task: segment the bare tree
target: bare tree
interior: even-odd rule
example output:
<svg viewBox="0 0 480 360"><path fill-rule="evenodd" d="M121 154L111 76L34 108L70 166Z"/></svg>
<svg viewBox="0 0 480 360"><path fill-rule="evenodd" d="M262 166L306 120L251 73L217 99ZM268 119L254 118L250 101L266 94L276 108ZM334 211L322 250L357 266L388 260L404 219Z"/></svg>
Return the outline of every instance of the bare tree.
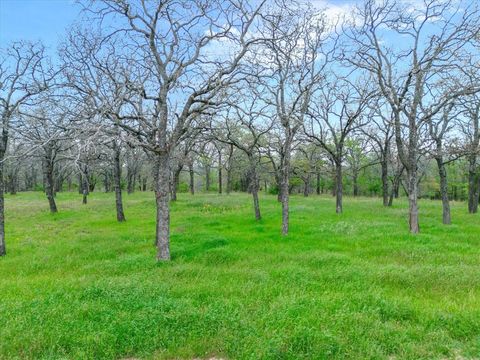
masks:
<svg viewBox="0 0 480 360"><path fill-rule="evenodd" d="M327 83L322 85L312 96L312 100L308 114L305 120L304 133L312 142L321 147L327 152L335 167L336 201L336 213L342 213L343 209L343 177L342 166L345 156L345 143L349 135L355 130L363 126L367 117L363 113L372 97L374 93L366 86L364 80L356 84L351 83L342 78L334 77Z"/></svg>
<svg viewBox="0 0 480 360"><path fill-rule="evenodd" d="M454 4L450 1L425 1L420 6L413 8L403 3L391 0L368 0L358 8L355 14L356 24L345 34L352 40L351 45L354 51L345 53L344 59L355 66L369 71L375 78L382 95L390 105L394 122L395 138L399 156L407 172L408 178L409 217L410 232L419 233L418 200L418 165L420 141L420 135L427 119L441 112L444 106L456 98L465 94L464 88L453 91L446 96L436 93L432 86L438 79L438 73L444 71L446 66L453 66L456 52L462 49L479 32L477 11L472 4ZM406 140L402 135L402 129L406 130ZM402 46L397 46L397 39L401 39ZM387 40L386 33L390 34Z"/></svg>
<svg viewBox="0 0 480 360"><path fill-rule="evenodd" d="M258 170L260 159L260 146L265 135L269 132L273 125L273 121L264 115L266 104L262 102L258 95L242 92L239 88L234 96L230 101L231 108L224 115L219 117L216 124L211 127L215 138L219 141L226 144L232 145L243 152L248 157L248 169L249 189L252 195L256 220L260 220L261 216L258 195L260 185L259 183Z"/></svg>
<svg viewBox="0 0 480 360"><path fill-rule="evenodd" d="M20 43L14 43L10 46L1 50L0 75L0 109L1 123L0 146L0 256L4 256L6 252L4 222L4 179L3 166L12 124L12 122L20 109L26 111L29 106L35 103L36 96L47 89L53 76L51 70L47 68L45 63L44 48L40 44Z"/></svg>
<svg viewBox="0 0 480 360"><path fill-rule="evenodd" d="M175 148L183 139L186 131L199 116L215 105L215 98L220 91L236 80L241 61L251 44L257 40L251 36L250 28L264 2L253 8L245 1L206 1L195 0L184 2L169 0L156 3L131 3L124 1L103 0L92 11L103 19L115 15L115 29L104 38L109 41L116 37L126 51L122 55L132 70L125 74L125 82L137 95L136 101L130 101L130 109L120 114L120 126L136 140L136 144L155 154L156 181L155 188L157 211L156 239L158 260L170 260L170 220L169 197L171 161ZM213 49L221 44L228 45L229 53L216 54Z"/></svg>
<svg viewBox="0 0 480 360"><path fill-rule="evenodd" d="M389 160L394 132L393 131L393 121L390 116L384 113L390 114L389 109L382 106L381 102L373 102L374 109L373 113L372 111L367 126L361 130L371 141L373 145L372 147L381 166L382 196L384 206L389 206L390 202L389 201Z"/></svg>
<svg viewBox="0 0 480 360"><path fill-rule="evenodd" d="M55 186L55 172L59 173L58 168L63 159L63 155L70 147L70 120L68 110L60 104L53 94L45 93L39 105L34 108L30 113L22 113L20 110L16 128L16 130L23 140L31 145L29 153L32 155L32 149L41 156L39 156L42 166L44 182L44 190L49 204L50 212L55 214L58 210L55 200L56 187Z"/></svg>
<svg viewBox="0 0 480 360"><path fill-rule="evenodd" d="M289 228L289 189L291 158L294 140L302 126L310 101L312 89L324 76L324 70L330 59L335 47L331 40L323 14L311 8L303 8L295 2L278 1L263 18L261 31L263 38L267 39L263 44L264 49L260 50L261 57L256 59L259 65L264 67L260 79L262 83L258 91L264 95L265 101L272 107L272 114L282 132L278 144L278 153L280 157L278 169L278 179L280 198L282 205L282 234L287 236Z"/></svg>

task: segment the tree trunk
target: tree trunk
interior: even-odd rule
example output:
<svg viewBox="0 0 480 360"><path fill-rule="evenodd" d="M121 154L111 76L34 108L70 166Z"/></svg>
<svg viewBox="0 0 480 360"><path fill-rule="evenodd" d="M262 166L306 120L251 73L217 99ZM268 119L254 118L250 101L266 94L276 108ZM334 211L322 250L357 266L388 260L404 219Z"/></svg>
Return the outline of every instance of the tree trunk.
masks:
<svg viewBox="0 0 480 360"><path fill-rule="evenodd" d="M5 256L6 254L5 234L4 221L4 152L0 153L0 256Z"/></svg>
<svg viewBox="0 0 480 360"><path fill-rule="evenodd" d="M287 235L289 230L289 171L285 165L282 171L282 179L280 188L280 192L282 208L282 235Z"/></svg>
<svg viewBox="0 0 480 360"><path fill-rule="evenodd" d="M383 206L391 206L391 204L389 200L389 196L388 175L388 161L385 157L381 162L381 172L382 188ZM391 200L392 202L393 200L393 195Z"/></svg>
<svg viewBox="0 0 480 360"><path fill-rule="evenodd" d="M391 189L389 198L388 202L388 206L391 207L393 205L394 191L393 186L392 189Z"/></svg>
<svg viewBox="0 0 480 360"><path fill-rule="evenodd" d="M436 157L436 162L437 162L440 180L440 190L442 201L442 206L443 214L442 218L443 224L450 225L451 223L451 216L449 203L448 192L448 187L447 174L444 162L442 157Z"/></svg>
<svg viewBox="0 0 480 360"><path fill-rule="evenodd" d="M394 195L395 199L398 199L399 197L400 189L400 185L402 185L402 180L403 179L399 178L395 185L394 191Z"/></svg>
<svg viewBox="0 0 480 360"><path fill-rule="evenodd" d="M468 209L469 213L478 213L479 195L479 190L477 170L476 161L476 154L468 157L469 165L469 169L468 180L469 184L468 193Z"/></svg>
<svg viewBox="0 0 480 360"><path fill-rule="evenodd" d="M177 166L173 174L173 178L171 184L171 201L176 201L177 199L177 193L179 185L180 175L182 168L182 166Z"/></svg>
<svg viewBox="0 0 480 360"><path fill-rule="evenodd" d="M227 185L226 190L227 194L230 194L232 190L232 171L230 167L227 170L227 172L226 187Z"/></svg>
<svg viewBox="0 0 480 360"><path fill-rule="evenodd" d="M17 193L18 174L16 169L13 169L11 174L10 189L10 195L16 195Z"/></svg>
<svg viewBox="0 0 480 360"><path fill-rule="evenodd" d="M335 166L336 168L336 176L335 180L336 186L336 213L339 214L343 212L343 186L342 171L342 167L341 162L337 162Z"/></svg>
<svg viewBox="0 0 480 360"><path fill-rule="evenodd" d="M219 160L218 169L218 193L221 194L222 194L222 181L223 183L222 174L222 158L220 150L219 153L219 157L218 162Z"/></svg>
<svg viewBox="0 0 480 360"><path fill-rule="evenodd" d="M132 194L134 191L134 175L130 172L132 171L128 171L127 174L127 192L128 194Z"/></svg>
<svg viewBox="0 0 480 360"><path fill-rule="evenodd" d="M170 260L170 219L169 196L170 166L169 161L170 161L168 153L162 153L158 155L157 175L155 181L155 186L156 206L157 210L156 217L156 236L157 256L157 260L160 261Z"/></svg>
<svg viewBox="0 0 480 360"><path fill-rule="evenodd" d="M310 176L307 176L304 180L304 186L303 193L304 197L308 197L309 196L310 188L309 190L310 180Z"/></svg>
<svg viewBox="0 0 480 360"><path fill-rule="evenodd" d="M253 199L255 217L256 221L261 220L261 214L259 204L258 194L259 188L259 180L257 176L255 161L253 158L249 158L250 164L250 188Z"/></svg>
<svg viewBox="0 0 480 360"><path fill-rule="evenodd" d="M87 197L89 193L89 187L87 174L86 173L83 175L82 186L82 191L83 197L82 202L83 204L87 204Z"/></svg>
<svg viewBox="0 0 480 360"><path fill-rule="evenodd" d="M106 193L110 192L110 182L109 173L106 171L105 170L104 177L104 192Z"/></svg>
<svg viewBox="0 0 480 360"><path fill-rule="evenodd" d="M51 155L47 152L46 156L44 160L44 167L45 189L45 193L47 197L49 203L50 213L56 213L58 212L56 204L54 197L54 193L53 172L53 165L51 159Z"/></svg>
<svg viewBox="0 0 480 360"><path fill-rule="evenodd" d="M281 203L282 201L282 178L281 171L280 169L280 174L275 174L276 181L277 185L277 190L278 192L277 197L277 201Z"/></svg>
<svg viewBox="0 0 480 360"><path fill-rule="evenodd" d="M289 129L287 129L286 140L284 146L284 156L282 164L281 181L280 192L281 190L282 216L282 235L287 235L289 231L289 179L291 150L291 146L293 139L293 135Z"/></svg>
<svg viewBox="0 0 480 360"><path fill-rule="evenodd" d="M321 181L320 174L321 173L317 172L316 177L316 191L317 195L320 195L321 191Z"/></svg>
<svg viewBox="0 0 480 360"><path fill-rule="evenodd" d="M205 189L207 192L210 191L210 165L207 165L205 168L206 183L205 188Z"/></svg>
<svg viewBox="0 0 480 360"><path fill-rule="evenodd" d="M358 178L358 174L356 169L353 176L353 196L356 197L359 195Z"/></svg>
<svg viewBox="0 0 480 360"><path fill-rule="evenodd" d="M419 225L418 202L418 189L417 172L416 165L412 165L413 169L408 172L408 189L409 211L409 224L410 232L414 234L419 233Z"/></svg>
<svg viewBox="0 0 480 360"><path fill-rule="evenodd" d="M79 194L83 194L83 174L80 172L78 175L78 192Z"/></svg>
<svg viewBox="0 0 480 360"><path fill-rule="evenodd" d="M123 206L122 192L121 185L121 172L120 153L120 149L116 141L113 142L114 152L114 167L113 171L114 179L114 185L116 205L116 213L118 222L122 222L126 220L124 213Z"/></svg>
<svg viewBox="0 0 480 360"><path fill-rule="evenodd" d="M194 195L195 191L194 178L194 173L193 164L190 164L189 167L189 173L190 181L189 186L191 195Z"/></svg>

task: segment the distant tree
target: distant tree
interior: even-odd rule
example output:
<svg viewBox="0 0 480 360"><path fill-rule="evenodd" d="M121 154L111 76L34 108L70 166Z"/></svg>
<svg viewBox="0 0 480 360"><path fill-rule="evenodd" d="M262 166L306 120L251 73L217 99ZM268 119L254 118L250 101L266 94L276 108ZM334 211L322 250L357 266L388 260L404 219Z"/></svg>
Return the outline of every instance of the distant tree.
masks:
<svg viewBox="0 0 480 360"><path fill-rule="evenodd" d="M38 95L48 89L55 74L52 71L47 64L43 46L39 44L34 44L23 42L17 42L0 50L1 54L0 61L0 115L1 119L0 150L0 256L6 255L4 221L4 171L3 173L4 162L13 121L18 114L19 110L27 111L30 106L34 104Z"/></svg>
<svg viewBox="0 0 480 360"><path fill-rule="evenodd" d="M441 112L444 106L456 98L465 94L465 88L456 89L447 94L437 92L433 85L438 81L438 74L444 72L446 66L454 67L455 53L465 47L478 33L478 11L473 4L459 3L448 1L426 1L413 9L405 3L392 0L366 0L363 4L359 5L354 15L355 23L345 34L351 41L343 59L355 67L369 71L375 80L381 93L391 108L395 132L395 139L399 157L403 164L408 175L409 225L411 233L418 233L420 229L418 211L419 157L422 144L421 135L428 119ZM400 37L402 45L385 40L387 32L396 42Z"/></svg>

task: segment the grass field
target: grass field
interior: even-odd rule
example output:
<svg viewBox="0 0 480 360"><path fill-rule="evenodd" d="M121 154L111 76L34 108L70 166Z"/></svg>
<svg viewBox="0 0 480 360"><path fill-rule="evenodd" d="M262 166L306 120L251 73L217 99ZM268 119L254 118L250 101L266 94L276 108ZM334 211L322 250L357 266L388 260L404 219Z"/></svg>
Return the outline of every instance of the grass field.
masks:
<svg viewBox="0 0 480 360"><path fill-rule="evenodd" d="M430 201L421 201L421 235L413 236L407 232L406 202L397 202L393 208L384 209L379 199L345 199L345 213L339 216L334 213L334 200L329 197L291 197L291 234L283 239L280 235L280 207L274 196L261 197L263 220L255 223L249 195L244 194L224 195L180 195L178 202L172 205L172 262L156 264L154 244L154 199L152 193L138 193L125 197L126 223L118 224L115 220L113 194L91 194L88 205L82 205L80 195L72 193L58 193L59 215L49 215L47 201L41 193L22 193L7 197L7 257L0 260L0 359L205 359L211 357L236 359L480 359L480 215L468 215L464 203L452 203L453 224L449 227L441 225L441 203Z"/></svg>

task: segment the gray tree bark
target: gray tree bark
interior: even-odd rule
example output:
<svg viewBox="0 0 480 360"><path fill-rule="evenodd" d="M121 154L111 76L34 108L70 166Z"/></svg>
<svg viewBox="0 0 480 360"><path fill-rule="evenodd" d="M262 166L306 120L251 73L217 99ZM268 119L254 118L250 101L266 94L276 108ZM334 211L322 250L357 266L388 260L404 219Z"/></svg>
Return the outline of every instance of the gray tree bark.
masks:
<svg viewBox="0 0 480 360"><path fill-rule="evenodd" d="M54 190L53 169L53 165L51 157L51 153L47 149L47 152L43 163L45 183L45 193L47 197L49 203L50 213L57 213L58 211L55 200L54 195Z"/></svg>
<svg viewBox="0 0 480 360"><path fill-rule="evenodd" d="M409 216L409 224L410 232L415 234L420 232L419 224L418 209L418 185L417 172L416 165L414 165L414 169L410 169L407 171L408 177L408 184Z"/></svg>
<svg viewBox="0 0 480 360"><path fill-rule="evenodd" d="M473 214L478 212L479 197L478 172L477 174L476 153L468 157L469 166L468 177L468 181L469 185L468 190L468 211Z"/></svg>
<svg viewBox="0 0 480 360"><path fill-rule="evenodd" d="M253 199L255 218L257 220L261 220L261 215L258 196L259 186L259 180L257 174L255 160L254 158L250 156L249 158L250 166L250 172L249 176L250 180L250 189Z"/></svg>
<svg viewBox="0 0 480 360"><path fill-rule="evenodd" d="M205 174L206 180L205 189L207 192L210 191L210 165L206 165L205 168Z"/></svg>
<svg viewBox="0 0 480 360"><path fill-rule="evenodd" d="M220 150L218 156L219 156L218 161L219 161L218 168L218 190L219 194L222 194L222 181L223 183L222 174L222 156Z"/></svg>
<svg viewBox="0 0 480 360"><path fill-rule="evenodd" d="M120 149L116 141L113 142L114 158L114 187L115 191L116 209L117 222L122 222L126 221L123 208L123 204L121 184L121 172L120 153Z"/></svg>
<svg viewBox="0 0 480 360"><path fill-rule="evenodd" d="M336 178L335 176L336 190L335 192L336 196L336 213L339 214L343 212L343 182L342 167L341 163L336 162L335 164L335 168Z"/></svg>
<svg viewBox="0 0 480 360"><path fill-rule="evenodd" d="M5 230L4 225L5 220L4 215L4 160L4 151L0 151L0 256L6 256Z"/></svg>
<svg viewBox="0 0 480 360"><path fill-rule="evenodd" d="M190 179L189 188L191 195L194 195L195 191L194 178L194 173L193 164L190 164L189 167L189 175Z"/></svg>
<svg viewBox="0 0 480 360"><path fill-rule="evenodd" d="M320 174L321 173L317 172L316 177L316 191L317 195L320 195L321 191L321 179Z"/></svg>
<svg viewBox="0 0 480 360"><path fill-rule="evenodd" d="M389 196L388 175L388 161L385 157L381 162L381 172L382 188L383 206L389 206Z"/></svg>
<svg viewBox="0 0 480 360"><path fill-rule="evenodd" d="M294 133L286 126L286 138L283 151L284 151L281 172L281 179L280 192L282 207L282 235L287 235L289 231L289 190L290 168L291 151Z"/></svg>
<svg viewBox="0 0 480 360"><path fill-rule="evenodd" d="M170 164L169 154L166 152L157 155L157 170L158 172L155 181L155 191L157 212L156 215L156 236L157 256L157 260L160 261L170 260L170 217L169 198Z"/></svg>
<svg viewBox="0 0 480 360"><path fill-rule="evenodd" d="M438 155L435 159L437 163L439 173L440 181L440 190L442 201L442 211L443 215L442 218L443 224L450 225L451 223L451 216L449 202L448 191L448 187L447 174L445 164L442 157Z"/></svg>

